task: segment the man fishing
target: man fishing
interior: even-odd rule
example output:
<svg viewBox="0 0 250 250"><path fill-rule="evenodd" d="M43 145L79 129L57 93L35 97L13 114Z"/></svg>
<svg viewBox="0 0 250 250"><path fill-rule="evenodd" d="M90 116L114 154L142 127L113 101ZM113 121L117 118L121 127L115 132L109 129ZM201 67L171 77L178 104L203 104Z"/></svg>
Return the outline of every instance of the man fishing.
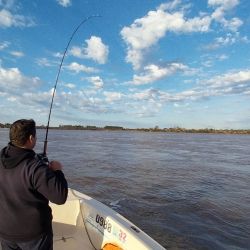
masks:
<svg viewBox="0 0 250 250"><path fill-rule="evenodd" d="M63 173L61 163L57 161L46 162L33 151L36 144L36 126L34 120L21 119L16 121L11 125L9 133L10 141L8 145L1 150L0 157L0 239L3 250L17 249L15 250L53 250L52 215L51 209L49 206L49 201L58 204L64 204L67 198L68 190L68 185Z"/></svg>

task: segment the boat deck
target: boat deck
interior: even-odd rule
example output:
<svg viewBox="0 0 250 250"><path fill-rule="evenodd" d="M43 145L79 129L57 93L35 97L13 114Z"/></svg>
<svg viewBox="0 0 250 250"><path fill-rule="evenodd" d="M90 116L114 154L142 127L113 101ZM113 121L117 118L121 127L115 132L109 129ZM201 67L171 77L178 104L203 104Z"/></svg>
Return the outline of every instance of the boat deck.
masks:
<svg viewBox="0 0 250 250"><path fill-rule="evenodd" d="M91 245L86 229L84 225L83 216L82 218L79 204L79 200L75 199L70 200L70 196L66 203L62 206L58 206L54 204L49 204L52 208L53 214L53 226L54 240L53 238L54 244L54 250L75 249L81 249L92 250L96 249Z"/></svg>

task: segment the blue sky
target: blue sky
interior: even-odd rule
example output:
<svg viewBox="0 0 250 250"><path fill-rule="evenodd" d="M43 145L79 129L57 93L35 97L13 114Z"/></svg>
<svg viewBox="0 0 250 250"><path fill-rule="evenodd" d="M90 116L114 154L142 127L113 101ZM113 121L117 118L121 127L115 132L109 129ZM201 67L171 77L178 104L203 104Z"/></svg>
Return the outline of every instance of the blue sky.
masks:
<svg viewBox="0 0 250 250"><path fill-rule="evenodd" d="M93 17L83 24L74 37L66 55L58 83L50 125L69 124L94 125L98 126L117 125L131 128L142 127L161 127L211 128L250 129L250 0L201 0L197 1L181 0L168 1L148 0L29 0L0 0L0 122L11 122L20 118L34 118L38 124L46 124L51 96L62 54L75 27L84 19L95 14L102 17Z"/></svg>

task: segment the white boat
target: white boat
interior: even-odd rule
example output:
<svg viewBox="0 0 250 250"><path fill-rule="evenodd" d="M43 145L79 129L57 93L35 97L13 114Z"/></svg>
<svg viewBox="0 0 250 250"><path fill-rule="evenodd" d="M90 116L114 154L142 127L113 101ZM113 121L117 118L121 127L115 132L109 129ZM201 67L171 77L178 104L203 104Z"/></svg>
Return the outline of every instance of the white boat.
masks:
<svg viewBox="0 0 250 250"><path fill-rule="evenodd" d="M110 208L96 200L86 195L69 188L68 198L64 205L58 205L50 203L53 215L54 250L163 250L166 249L159 244L135 225Z"/></svg>
<svg viewBox="0 0 250 250"><path fill-rule="evenodd" d="M60 205L50 204L53 212L54 249L55 250L81 250L79 249L88 250L157 250L161 250L166 249L159 244L135 225L110 208L96 200L86 195L69 188L68 199L64 205Z"/></svg>

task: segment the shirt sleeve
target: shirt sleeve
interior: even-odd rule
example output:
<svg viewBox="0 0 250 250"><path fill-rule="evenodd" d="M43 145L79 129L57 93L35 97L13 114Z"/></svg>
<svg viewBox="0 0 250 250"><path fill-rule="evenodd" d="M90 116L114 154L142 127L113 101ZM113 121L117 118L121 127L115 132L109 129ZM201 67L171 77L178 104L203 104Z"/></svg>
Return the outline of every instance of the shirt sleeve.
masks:
<svg viewBox="0 0 250 250"><path fill-rule="evenodd" d="M68 191L68 185L63 172L60 170L52 171L47 165L43 164L37 166L34 172L33 177L33 186L35 190L41 194L51 202L60 205L65 203L67 199Z"/></svg>

